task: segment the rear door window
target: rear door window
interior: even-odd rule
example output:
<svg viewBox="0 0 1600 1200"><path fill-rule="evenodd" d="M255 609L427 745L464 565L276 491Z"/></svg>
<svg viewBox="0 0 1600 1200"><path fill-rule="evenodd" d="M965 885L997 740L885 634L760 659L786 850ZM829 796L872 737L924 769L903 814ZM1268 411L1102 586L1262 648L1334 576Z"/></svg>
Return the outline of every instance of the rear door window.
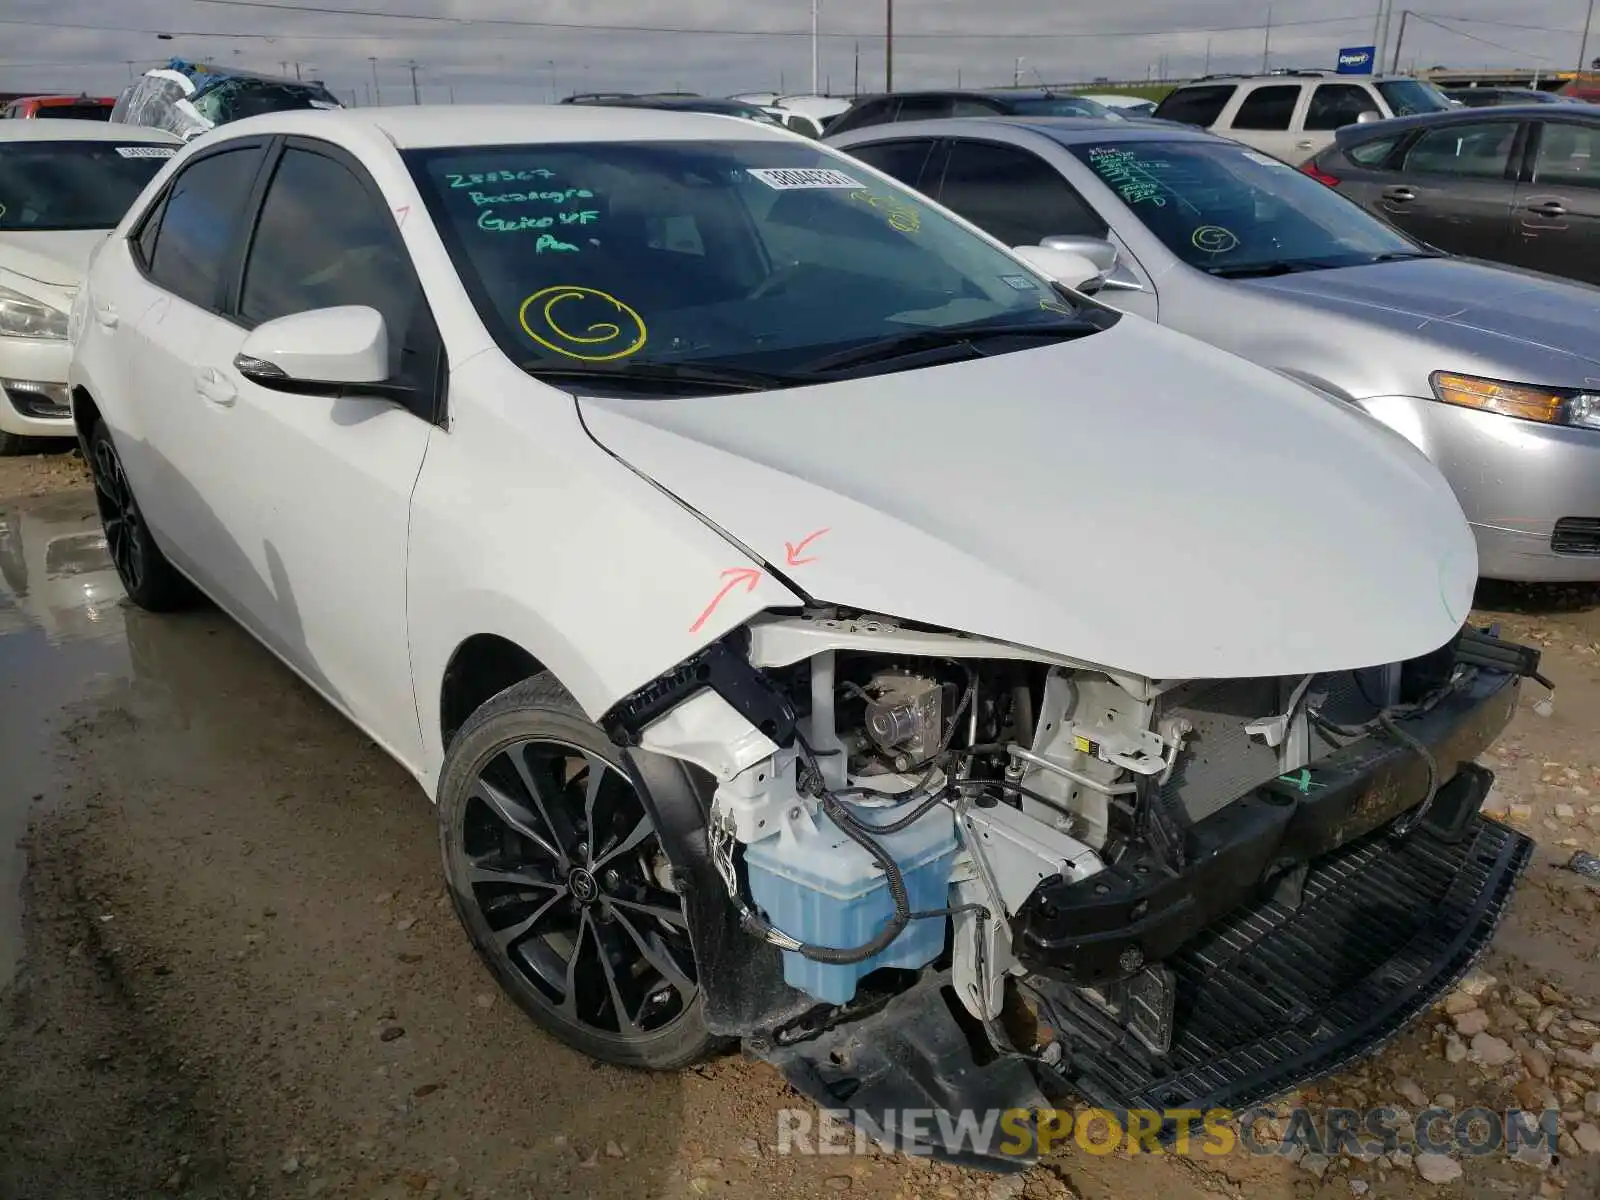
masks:
<svg viewBox="0 0 1600 1200"><path fill-rule="evenodd" d="M943 119L953 115L954 105L952 98L939 96L927 97L902 97L896 118L896 122L903 122L927 119Z"/></svg>
<svg viewBox="0 0 1600 1200"><path fill-rule="evenodd" d="M1244 99L1231 121L1231 128L1239 130L1268 131L1288 131L1302 88L1298 85L1269 85L1254 88Z"/></svg>
<svg viewBox="0 0 1600 1200"><path fill-rule="evenodd" d="M1549 185L1600 188L1600 127L1566 122L1544 122L1535 164L1535 183Z"/></svg>
<svg viewBox="0 0 1600 1200"><path fill-rule="evenodd" d="M1169 94L1157 107L1153 115L1158 118L1199 127L1209 127L1215 124L1236 90L1235 84L1206 85L1181 88Z"/></svg>
<svg viewBox="0 0 1600 1200"><path fill-rule="evenodd" d="M1383 168L1388 161L1400 139L1400 136L1388 136L1361 143L1346 150L1345 155L1350 161L1360 166L1374 170Z"/></svg>
<svg viewBox="0 0 1600 1200"><path fill-rule="evenodd" d="M261 147L252 145L209 154L192 162L179 172L168 191L147 270L153 284L203 308L215 310L221 305L221 286L228 263L234 262L240 218L246 208L262 158Z"/></svg>

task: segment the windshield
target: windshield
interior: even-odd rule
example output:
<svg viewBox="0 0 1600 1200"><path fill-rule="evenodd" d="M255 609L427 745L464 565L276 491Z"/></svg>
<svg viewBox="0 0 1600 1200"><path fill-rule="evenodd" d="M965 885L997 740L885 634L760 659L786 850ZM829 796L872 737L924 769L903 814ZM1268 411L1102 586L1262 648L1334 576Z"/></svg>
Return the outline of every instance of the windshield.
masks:
<svg viewBox="0 0 1600 1200"><path fill-rule="evenodd" d="M1010 101L1010 106L1016 115L1108 118L1117 118L1117 114L1109 108L1085 97L1067 97L1027 98Z"/></svg>
<svg viewBox="0 0 1600 1200"><path fill-rule="evenodd" d="M91 141L0 141L0 231L53 231L107 229L114 227L143 189L176 150L171 146Z"/></svg>
<svg viewBox="0 0 1600 1200"><path fill-rule="evenodd" d="M746 140L580 143L409 151L406 159L479 313L506 353L524 366L712 366L789 373L838 352L912 335L977 325L1082 328L1076 307L1044 278L927 204L923 198L835 153L785 140Z"/></svg>
<svg viewBox="0 0 1600 1200"><path fill-rule="evenodd" d="M40 105L36 113L37 117L53 119L72 119L102 121L109 121L112 105L91 101L69 103Z"/></svg>
<svg viewBox="0 0 1600 1200"><path fill-rule="evenodd" d="M191 100L192 104L203 117L217 125L275 112L321 108L326 109L342 107L334 96L320 85L269 81L249 78L225 78Z"/></svg>
<svg viewBox="0 0 1600 1200"><path fill-rule="evenodd" d="M1329 188L1280 161L1230 142L1198 141L1147 141L1075 145L1070 148L1174 254L1190 265L1216 274L1244 274L1269 266L1325 267L1355 265L1385 258L1425 253L1418 245Z"/></svg>
<svg viewBox="0 0 1600 1200"><path fill-rule="evenodd" d="M1396 116L1407 116L1417 114L1450 110L1453 106L1443 91L1431 84L1411 79L1378 82L1376 86Z"/></svg>

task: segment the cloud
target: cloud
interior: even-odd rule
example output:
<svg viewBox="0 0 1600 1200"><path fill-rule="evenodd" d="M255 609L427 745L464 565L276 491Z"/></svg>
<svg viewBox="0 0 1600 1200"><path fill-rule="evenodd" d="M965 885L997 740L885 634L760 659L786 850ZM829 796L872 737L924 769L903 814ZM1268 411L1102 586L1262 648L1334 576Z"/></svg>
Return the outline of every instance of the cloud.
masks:
<svg viewBox="0 0 1600 1200"><path fill-rule="evenodd" d="M174 55L321 78L348 102L370 103L376 66L378 91L386 102L410 101L412 61L423 100L537 101L574 90L690 90L719 95L742 90L808 90L811 75L810 0L769 0L758 7L729 0L631 0L630 4L540 0L277 0L286 4L437 14L461 23L256 8L197 0L12 0L0 13L0 90L114 93L136 72ZM1126 0L1073 11L1053 0L900 0L896 7L895 84L900 87L998 84L1045 79L1053 82L1191 75L1202 71L1260 69L1268 5L1250 0ZM1570 68L1576 65L1583 0L1527 0L1512 10L1498 0L1433 0L1426 13L1408 22L1401 64ZM1309 0L1276 0L1271 47L1273 65L1331 66L1338 47L1371 42L1378 0L1332 7ZM858 76L863 90L883 87L883 0L821 0L820 78L836 92L850 92ZM690 33L542 28L470 23L493 18L696 30ZM1546 28L1556 32L1450 21L1464 17ZM1589 57L1600 55L1598 30Z"/></svg>

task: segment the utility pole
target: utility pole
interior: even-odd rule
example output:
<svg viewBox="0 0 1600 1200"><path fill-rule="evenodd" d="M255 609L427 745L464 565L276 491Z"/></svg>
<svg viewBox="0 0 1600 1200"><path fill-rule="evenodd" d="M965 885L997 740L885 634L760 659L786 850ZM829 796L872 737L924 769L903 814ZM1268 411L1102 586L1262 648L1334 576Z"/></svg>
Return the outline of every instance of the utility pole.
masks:
<svg viewBox="0 0 1600 1200"><path fill-rule="evenodd" d="M1381 70L1384 57L1388 47L1393 20L1393 0L1383 0L1384 7L1382 31L1379 41L1375 70Z"/></svg>
<svg viewBox="0 0 1600 1200"><path fill-rule="evenodd" d="M1267 73L1270 68L1270 49L1273 13L1273 6L1269 3L1267 7L1267 17L1265 31L1262 72Z"/></svg>
<svg viewBox="0 0 1600 1200"><path fill-rule="evenodd" d="M893 92L893 28L894 0L886 0L885 67L885 92Z"/></svg>
<svg viewBox="0 0 1600 1200"><path fill-rule="evenodd" d="M1589 38L1590 29L1595 7L1595 0L1589 0L1582 38L1580 45L1580 52L1578 62L1578 73L1580 80L1588 68L1587 53L1587 45Z"/></svg>
<svg viewBox="0 0 1600 1200"><path fill-rule="evenodd" d="M819 0L812 0L811 7L811 58L812 78L811 89L813 95L817 94L819 82Z"/></svg>
<svg viewBox="0 0 1600 1200"><path fill-rule="evenodd" d="M1209 76L1211 73L1212 49L1212 39L1208 38L1206 43L1205 62L1205 68L1202 75Z"/></svg>
<svg viewBox="0 0 1600 1200"><path fill-rule="evenodd" d="M1394 48L1391 70L1391 74L1397 74L1399 70L1400 59L1403 42L1411 10L1402 10L1402 16Z"/></svg>
<svg viewBox="0 0 1600 1200"><path fill-rule="evenodd" d="M410 71L414 105L420 105L420 95L418 84L417 73L420 66L412 59L407 65Z"/></svg>
<svg viewBox="0 0 1600 1200"><path fill-rule="evenodd" d="M302 68L302 64L298 62L294 63L296 77L297 81L303 81Z"/></svg>
<svg viewBox="0 0 1600 1200"><path fill-rule="evenodd" d="M375 105L381 105L381 91L378 80L377 61L376 56L369 56L369 63L371 64L373 93Z"/></svg>
<svg viewBox="0 0 1600 1200"><path fill-rule="evenodd" d="M1020 82L1021 70L1023 59L1021 56L1017 56L1014 61L1013 86L1014 89L1020 87Z"/></svg>
<svg viewBox="0 0 1600 1200"><path fill-rule="evenodd" d="M448 86L449 103L453 106L456 102L453 85Z"/></svg>
<svg viewBox="0 0 1600 1200"><path fill-rule="evenodd" d="M858 39L854 47L854 80L852 90L852 97L860 96L860 67L861 63L860 54L860 44Z"/></svg>

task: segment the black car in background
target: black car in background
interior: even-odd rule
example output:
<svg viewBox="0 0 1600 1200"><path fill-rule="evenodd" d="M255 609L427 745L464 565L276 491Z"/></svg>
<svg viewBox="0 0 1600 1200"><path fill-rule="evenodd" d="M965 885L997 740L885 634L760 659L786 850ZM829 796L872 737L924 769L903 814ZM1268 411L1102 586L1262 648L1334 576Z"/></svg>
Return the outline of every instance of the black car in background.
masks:
<svg viewBox="0 0 1600 1200"><path fill-rule="evenodd" d="M1095 101L1083 97L1041 89L978 91L956 90L906 92L863 97L827 126L829 136L865 127L895 122L980 116L1049 116L1124 119L1120 114Z"/></svg>
<svg viewBox="0 0 1600 1200"><path fill-rule="evenodd" d="M1553 104L1574 103L1573 98L1557 93L1528 88L1459 87L1443 89L1447 97L1469 108L1476 108L1531 104Z"/></svg>
<svg viewBox="0 0 1600 1200"><path fill-rule="evenodd" d="M1542 105L1465 109L1347 127L1338 131L1335 143L1300 168L1420 240L1449 251L1600 285L1600 108L1578 104Z"/></svg>

